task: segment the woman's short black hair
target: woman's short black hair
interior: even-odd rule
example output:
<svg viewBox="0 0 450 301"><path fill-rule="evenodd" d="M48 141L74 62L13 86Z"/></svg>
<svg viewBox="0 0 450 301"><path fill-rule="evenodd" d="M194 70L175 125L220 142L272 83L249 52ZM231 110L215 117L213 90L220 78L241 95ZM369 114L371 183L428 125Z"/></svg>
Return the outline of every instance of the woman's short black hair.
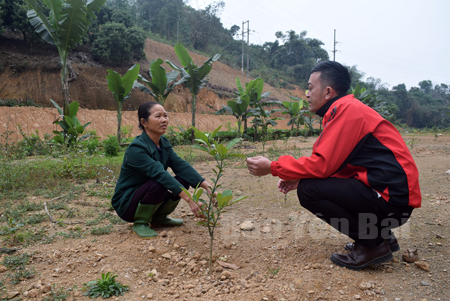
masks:
<svg viewBox="0 0 450 301"><path fill-rule="evenodd" d="M147 121L150 114L151 109L156 105L160 105L158 102L154 101L149 101L142 104L141 104L138 110L138 114L139 128L142 130L144 130L144 128L141 123L140 121L141 119L142 118Z"/></svg>
<svg viewBox="0 0 450 301"><path fill-rule="evenodd" d="M348 68L335 61L324 61L315 66L311 71L311 74L316 72L320 72L320 78L324 84L331 87L339 94L346 93L349 89L351 84L351 80Z"/></svg>

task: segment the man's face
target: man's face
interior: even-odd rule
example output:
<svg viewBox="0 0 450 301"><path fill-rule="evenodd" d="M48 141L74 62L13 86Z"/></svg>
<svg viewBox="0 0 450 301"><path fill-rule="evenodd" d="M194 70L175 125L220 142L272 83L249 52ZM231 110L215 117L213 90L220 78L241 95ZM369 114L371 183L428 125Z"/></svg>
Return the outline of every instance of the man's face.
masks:
<svg viewBox="0 0 450 301"><path fill-rule="evenodd" d="M328 101L326 87L322 87L322 82L320 79L320 72L313 72L310 76L308 83L308 87L309 91L306 95L309 106L309 111L314 113L318 110Z"/></svg>

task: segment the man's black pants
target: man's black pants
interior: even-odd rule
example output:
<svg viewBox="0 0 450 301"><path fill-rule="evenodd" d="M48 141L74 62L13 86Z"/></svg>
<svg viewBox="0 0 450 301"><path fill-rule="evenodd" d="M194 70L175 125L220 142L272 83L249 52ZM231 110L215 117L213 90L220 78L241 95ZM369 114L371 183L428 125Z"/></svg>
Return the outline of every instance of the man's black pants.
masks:
<svg viewBox="0 0 450 301"><path fill-rule="evenodd" d="M376 247L382 243L384 239L390 238L392 234L391 229L398 227L405 223L410 216L413 208L409 206L400 207L391 205L378 195L372 188L368 187L358 180L354 179L329 178L323 179L317 179L304 179L300 180L297 191L298 197L301 205L342 233L347 235L354 240L370 248Z"/></svg>

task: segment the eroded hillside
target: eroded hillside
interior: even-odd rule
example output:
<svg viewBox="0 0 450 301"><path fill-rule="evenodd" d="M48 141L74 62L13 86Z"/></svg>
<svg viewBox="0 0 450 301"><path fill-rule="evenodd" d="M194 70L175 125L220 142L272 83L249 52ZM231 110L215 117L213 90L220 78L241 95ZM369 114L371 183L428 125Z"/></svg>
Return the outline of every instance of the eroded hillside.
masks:
<svg viewBox="0 0 450 301"><path fill-rule="evenodd" d="M28 54L24 42L3 36L0 40L0 99L30 99L43 106L51 106L49 99L62 103L60 76L59 57L55 48L49 45L35 47L32 55ZM122 67L106 66L93 61L87 51L82 47L71 53L69 58L72 68L70 86L69 90L71 101L79 101L81 108L115 110L116 104L111 93L107 87L106 81L107 69L111 68L119 73L123 74L134 62ZM236 90L236 77L240 77L243 83L250 81L246 77L241 75L240 70L234 69L224 64L219 61L213 64L208 87L202 90L198 97L197 113L212 112L222 107L227 101L234 97L233 91ZM172 46L148 39L145 48L147 61L141 61L141 74L148 78L149 61L156 58L167 59L179 65L179 63ZM178 86L169 97L166 103L166 108L171 111L178 112L189 112L191 97L188 90ZM288 94L304 98L304 93L300 90L279 91L266 84L264 92L271 91L270 97L283 101L289 100ZM140 103L152 99L149 95L136 90L124 106L124 110L136 110ZM195 63L202 64L208 57L192 53L191 54Z"/></svg>

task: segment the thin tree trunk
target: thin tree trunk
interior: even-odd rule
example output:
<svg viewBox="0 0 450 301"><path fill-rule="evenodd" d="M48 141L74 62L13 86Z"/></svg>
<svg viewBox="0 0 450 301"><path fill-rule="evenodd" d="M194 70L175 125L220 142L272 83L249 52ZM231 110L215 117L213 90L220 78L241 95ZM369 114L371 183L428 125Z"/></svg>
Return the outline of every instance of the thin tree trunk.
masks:
<svg viewBox="0 0 450 301"><path fill-rule="evenodd" d="M208 274L211 275L212 271L211 272L212 268L212 257L213 245L213 241L214 239L212 234L210 237L210 245L209 256L210 254L209 259L209 267Z"/></svg>
<svg viewBox="0 0 450 301"><path fill-rule="evenodd" d="M117 137L120 146L121 142L121 129L122 113L122 109L123 103L119 102L118 105L118 109L117 118L118 122Z"/></svg>
<svg viewBox="0 0 450 301"><path fill-rule="evenodd" d="M195 121L196 103L196 96L193 92L192 107L192 127L196 127L195 126ZM192 128L191 131L192 131L191 136L191 142L193 145L195 137L195 132L194 128Z"/></svg>
<svg viewBox="0 0 450 301"><path fill-rule="evenodd" d="M69 91L68 74L68 70L67 66L66 61L62 61L61 78L63 94L63 111L64 115L69 115L69 110L70 98Z"/></svg>

